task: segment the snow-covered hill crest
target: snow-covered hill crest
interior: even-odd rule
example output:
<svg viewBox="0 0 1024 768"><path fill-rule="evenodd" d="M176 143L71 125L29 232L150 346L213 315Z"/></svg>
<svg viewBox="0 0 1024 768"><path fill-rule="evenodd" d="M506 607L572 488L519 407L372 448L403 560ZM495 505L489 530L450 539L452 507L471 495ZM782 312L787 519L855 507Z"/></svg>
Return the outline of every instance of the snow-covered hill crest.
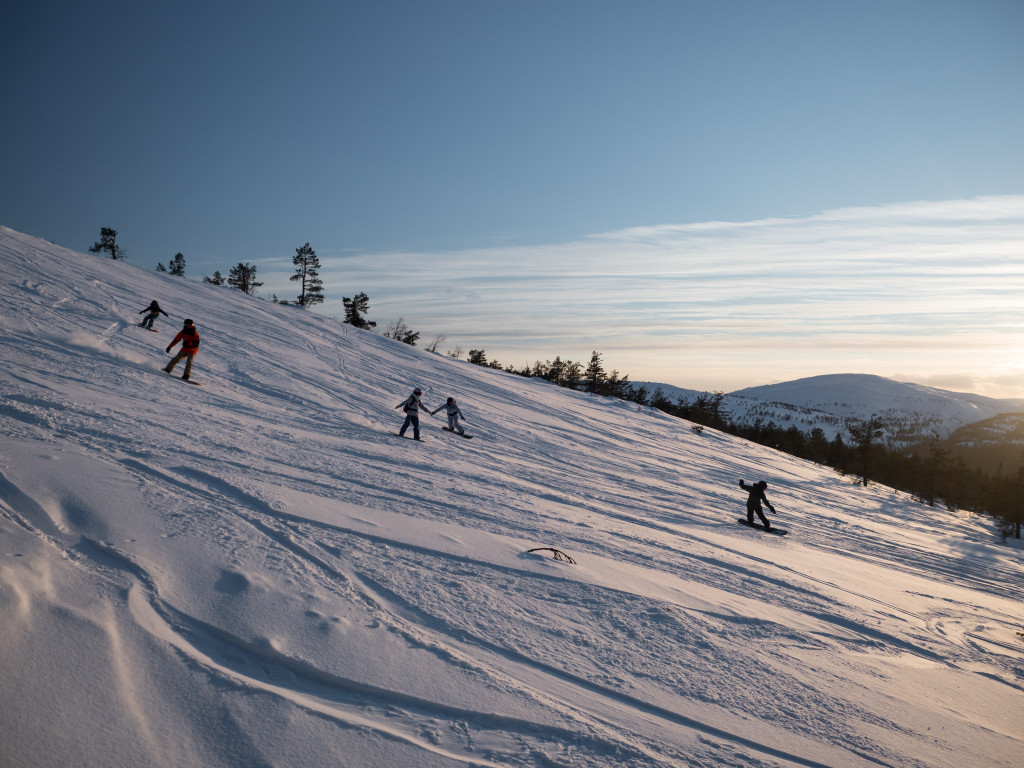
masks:
<svg viewBox="0 0 1024 768"><path fill-rule="evenodd" d="M253 766L811 766L1012 766L1018 761L1024 729L1018 715L1024 665L1019 598L1024 579L1019 550L1000 545L989 522L922 507L881 487L862 488L830 471L708 429L697 435L678 419L430 354L297 308L79 253L0 228L0 644L0 685L6 694L0 720L5 765ZM425 414L423 443L397 437L399 403L416 385L432 410L450 394L457 398L477 439L461 440ZM185 316L194 319L203 338L191 386L160 372L166 347ZM736 524L745 502L739 479L764 479L786 537L765 536ZM153 298L168 312L153 334L135 326ZM557 560L541 547L560 548L577 562Z"/></svg>
<svg viewBox="0 0 1024 768"><path fill-rule="evenodd" d="M904 419L931 427L939 437L946 437L958 427L1006 413L1024 411L1024 401L999 399L967 393L952 392L917 384L899 382L879 376L863 374L834 374L805 378L783 383L743 389L730 394L735 398L743 398L769 403L781 403L814 412L826 413L841 419L865 419L876 414L890 420Z"/></svg>
<svg viewBox="0 0 1024 768"><path fill-rule="evenodd" d="M947 438L960 427L1005 414L1024 412L1024 400L991 398L968 393L959 393L867 374L830 374L739 390L726 394L722 401L723 410L736 423L773 422L785 428L794 426L806 433L820 427L830 439L838 435L847 436L846 425L849 420L865 420L877 415L886 424L886 440L891 444L911 444L936 437ZM691 402L704 393L663 384L644 383L651 393L659 386L669 399Z"/></svg>

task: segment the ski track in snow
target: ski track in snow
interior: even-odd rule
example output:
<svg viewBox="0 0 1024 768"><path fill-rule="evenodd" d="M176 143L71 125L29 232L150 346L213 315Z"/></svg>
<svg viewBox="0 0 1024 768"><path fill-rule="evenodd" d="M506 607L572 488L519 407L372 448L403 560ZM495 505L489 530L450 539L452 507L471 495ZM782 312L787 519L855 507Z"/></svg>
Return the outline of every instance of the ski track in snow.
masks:
<svg viewBox="0 0 1024 768"><path fill-rule="evenodd" d="M0 558L0 605L12 609L7 645L71 667L70 686L89 675L33 639L31 625L86 626L110 648L110 704L94 705L113 723L123 708L142 765L320 765L342 754L354 764L449 766L907 766L1012 765L1024 731L1001 716L1024 690L1019 596L1024 579L1019 556L984 541L985 521L966 520L711 430L695 435L683 421L422 352L307 312L77 254L0 229L1 420L8 447L0 451L0 516L9 554ZM393 407L418 385L430 410L455 394L477 439L470 442L440 431L444 419L422 415L423 445L394 438L402 417ZM165 346L185 315L196 318L203 340L194 375L203 388L183 387L159 372ZM769 479L769 494L790 537L767 537L735 525L745 497L736 480ZM137 311L156 295L169 313L153 335L135 328ZM0 676L29 692L20 669L39 669L40 657L14 655ZM81 743L91 743L85 710L60 727ZM21 756L32 742L3 715L0 729ZM526 551L546 545L571 553L576 566ZM97 614L67 602L88 589Z"/></svg>

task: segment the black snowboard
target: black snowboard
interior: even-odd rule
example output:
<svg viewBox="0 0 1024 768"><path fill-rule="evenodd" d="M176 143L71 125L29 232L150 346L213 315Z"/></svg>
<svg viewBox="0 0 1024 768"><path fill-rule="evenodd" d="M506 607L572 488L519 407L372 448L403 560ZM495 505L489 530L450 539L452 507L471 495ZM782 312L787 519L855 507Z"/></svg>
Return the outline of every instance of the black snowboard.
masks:
<svg viewBox="0 0 1024 768"><path fill-rule="evenodd" d="M787 530L781 529L774 526L766 530L760 523L750 523L744 518L739 518L738 522L746 526L760 530L766 533L781 535L789 534Z"/></svg>
<svg viewBox="0 0 1024 768"><path fill-rule="evenodd" d="M461 436L467 439L472 439L473 436L465 433L461 433L460 437ZM452 432L454 431L447 427L442 427L443 430L448 432ZM456 433L454 434L458 434L460 433Z"/></svg>
<svg viewBox="0 0 1024 768"><path fill-rule="evenodd" d="M180 376L173 373L174 372L170 373L162 368L161 367L160 371L172 377L182 381L186 383L191 384L197 386L203 386L202 383L188 379L184 379Z"/></svg>
<svg viewBox="0 0 1024 768"><path fill-rule="evenodd" d="M414 436L404 435L397 433L393 433L396 434L396 435L405 439L417 440L422 442L424 438L415 438Z"/></svg>

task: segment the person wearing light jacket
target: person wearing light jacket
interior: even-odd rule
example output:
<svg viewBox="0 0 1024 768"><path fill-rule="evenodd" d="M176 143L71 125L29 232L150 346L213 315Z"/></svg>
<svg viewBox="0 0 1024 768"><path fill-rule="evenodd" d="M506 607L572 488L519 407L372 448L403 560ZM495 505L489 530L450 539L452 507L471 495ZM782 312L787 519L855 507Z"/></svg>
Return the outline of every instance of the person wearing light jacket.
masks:
<svg viewBox="0 0 1024 768"><path fill-rule="evenodd" d="M396 410L401 407L407 416L398 434L404 437L405 433L411 424L414 431L414 439L420 440L419 419L419 410L423 405L420 399L423 391L417 387L409 397L401 403L395 406Z"/></svg>
<svg viewBox="0 0 1024 768"><path fill-rule="evenodd" d="M461 412L454 398L448 397L445 405L440 406L439 408L431 412L432 416L445 408L448 418L448 429L453 432L463 435L465 430L460 426L459 421L460 417L465 420L465 416Z"/></svg>
<svg viewBox="0 0 1024 768"><path fill-rule="evenodd" d="M172 348L180 341L183 347L163 370L168 374L172 373L174 368L182 359L186 359L186 363L184 373L181 378L187 381L190 378L194 357L198 350L200 339L197 329L191 319L186 319L181 330L165 350L169 355Z"/></svg>

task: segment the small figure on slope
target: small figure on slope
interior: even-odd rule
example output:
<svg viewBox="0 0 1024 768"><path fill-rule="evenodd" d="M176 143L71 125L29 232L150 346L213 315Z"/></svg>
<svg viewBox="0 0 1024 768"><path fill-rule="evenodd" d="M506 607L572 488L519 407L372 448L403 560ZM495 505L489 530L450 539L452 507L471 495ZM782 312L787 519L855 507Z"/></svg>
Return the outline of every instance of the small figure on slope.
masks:
<svg viewBox="0 0 1024 768"><path fill-rule="evenodd" d="M406 416L405 420L398 434L404 437L405 433L410 425L413 425L414 435L414 439L420 440L419 419L419 410L423 405L420 399L423 391L417 387L407 399L394 408L402 408Z"/></svg>
<svg viewBox="0 0 1024 768"><path fill-rule="evenodd" d="M465 432L464 428L460 426L459 421L460 416L465 421L465 417L461 412L454 398L448 397L445 405L440 406L439 408L431 412L432 416L445 408L448 419L448 427L449 431L456 432L460 435L464 436Z"/></svg>
<svg viewBox="0 0 1024 768"><path fill-rule="evenodd" d="M180 341L183 347L163 370L168 374L172 373L175 366L183 359L187 358L184 373L181 378L187 381L190 377L194 357L198 350L200 339L197 329L191 319L186 319L181 330L166 349L167 354Z"/></svg>
<svg viewBox="0 0 1024 768"><path fill-rule="evenodd" d="M754 525L754 518L755 512L760 519L766 531L772 529L771 525L764 513L761 504L762 500L774 515L775 510L764 494L768 484L764 480L752 485L747 485L743 480L739 480L739 486L750 493L747 500L747 520L750 525Z"/></svg>
<svg viewBox="0 0 1024 768"><path fill-rule="evenodd" d="M162 313L165 317L169 317L159 306L157 301L153 300L148 308L142 310L137 314L149 313L138 326L144 327L150 330L156 330L152 327L154 322Z"/></svg>

